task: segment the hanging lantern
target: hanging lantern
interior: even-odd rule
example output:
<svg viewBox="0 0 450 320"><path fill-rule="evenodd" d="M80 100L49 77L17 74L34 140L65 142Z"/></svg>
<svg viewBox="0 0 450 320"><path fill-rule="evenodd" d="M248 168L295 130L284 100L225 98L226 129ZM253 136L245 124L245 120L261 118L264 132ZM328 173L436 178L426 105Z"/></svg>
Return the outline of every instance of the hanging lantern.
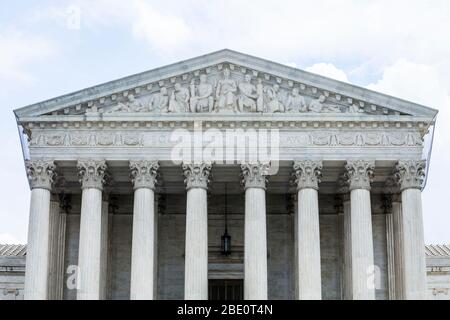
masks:
<svg viewBox="0 0 450 320"><path fill-rule="evenodd" d="M231 254L231 237L228 233L226 228L225 231L223 235L221 237L222 243L221 247L223 256L224 255L227 256Z"/></svg>
<svg viewBox="0 0 450 320"><path fill-rule="evenodd" d="M223 235L221 237L221 249L222 255L223 255L227 256L231 254L231 237L228 233L227 228L227 186L225 183L225 208L224 212L225 220L225 231Z"/></svg>

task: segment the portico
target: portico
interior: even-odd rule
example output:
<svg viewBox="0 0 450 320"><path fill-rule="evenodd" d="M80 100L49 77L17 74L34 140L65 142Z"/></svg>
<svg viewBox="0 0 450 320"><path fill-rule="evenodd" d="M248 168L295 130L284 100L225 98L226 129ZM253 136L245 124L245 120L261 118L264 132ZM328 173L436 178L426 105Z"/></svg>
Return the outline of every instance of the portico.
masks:
<svg viewBox="0 0 450 320"><path fill-rule="evenodd" d="M223 51L189 60L110 85L103 85L80 96L74 95L17 110L19 124L28 136L30 156L26 163L31 190L30 226L25 291L25 299L173 299L208 299L208 281L214 279L243 279L244 299L422 299L426 293L424 244L420 192L425 178L426 161L423 157L423 138L437 113L431 109L228 50ZM228 212L228 230L231 236L231 255L221 255L221 236L225 227L224 212ZM74 275L76 279L75 288L68 285ZM68 273L76 265L76 274Z"/></svg>

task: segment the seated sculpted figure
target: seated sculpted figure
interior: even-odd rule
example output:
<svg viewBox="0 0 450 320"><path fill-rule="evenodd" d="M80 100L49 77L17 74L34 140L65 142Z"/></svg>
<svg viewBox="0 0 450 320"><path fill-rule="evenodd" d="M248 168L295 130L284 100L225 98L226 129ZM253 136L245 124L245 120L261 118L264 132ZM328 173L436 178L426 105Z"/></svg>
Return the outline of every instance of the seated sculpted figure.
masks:
<svg viewBox="0 0 450 320"><path fill-rule="evenodd" d="M229 69L225 69L223 72L223 79L219 80L217 84L216 93L216 112L236 112L236 99L235 94L237 90L237 86L236 81L231 78L231 74Z"/></svg>
<svg viewBox="0 0 450 320"><path fill-rule="evenodd" d="M356 104L351 104L353 105L349 106L348 112L351 113L363 113L364 111L360 106Z"/></svg>
<svg viewBox="0 0 450 320"><path fill-rule="evenodd" d="M152 95L148 103L149 109L149 111L160 112L168 112L168 104L169 98L168 94L167 89L166 87L162 87L159 92Z"/></svg>
<svg viewBox="0 0 450 320"><path fill-rule="evenodd" d="M312 100L308 108L309 111L317 113L334 113L341 112L340 108L338 106L326 105L324 104L326 100L326 98L324 95L320 95L318 99Z"/></svg>
<svg viewBox="0 0 450 320"><path fill-rule="evenodd" d="M278 84L274 84L273 86L266 89L267 103L268 112L271 113L281 112L285 112L285 108L281 100L282 100L280 95L279 86Z"/></svg>
<svg viewBox="0 0 450 320"><path fill-rule="evenodd" d="M191 89L190 108L191 112L211 112L213 108L214 104L214 99L212 95L213 93L213 86L207 82L207 76L203 74L200 77L200 82L198 86L195 85L195 81L193 79L190 85Z"/></svg>
<svg viewBox="0 0 450 320"><path fill-rule="evenodd" d="M309 111L313 112L318 113L322 112L323 106L324 101L325 103L326 98L324 95L320 95L318 99L312 100L308 108Z"/></svg>
<svg viewBox="0 0 450 320"><path fill-rule="evenodd" d="M288 99L286 103L286 111L289 112L303 112L307 111L307 108L306 103L304 97L299 94L299 89L297 88L293 88L291 93L289 94Z"/></svg>
<svg viewBox="0 0 450 320"><path fill-rule="evenodd" d="M251 82L251 76L249 75L245 75L244 77L244 81L239 83L238 87L240 91L240 94L238 98L238 105L240 112L248 111L251 112L256 112L257 110L255 99L257 98L256 89L256 88Z"/></svg>
<svg viewBox="0 0 450 320"><path fill-rule="evenodd" d="M107 113L120 112L138 112L142 111L145 107L140 101L135 100L135 96L132 94L128 94L126 103L120 102L114 107L107 112Z"/></svg>
<svg viewBox="0 0 450 320"><path fill-rule="evenodd" d="M171 113L180 113L189 112L189 96L190 98L189 90L186 88L182 87L180 83L176 83L174 87L174 90L171 95L169 102L168 112Z"/></svg>

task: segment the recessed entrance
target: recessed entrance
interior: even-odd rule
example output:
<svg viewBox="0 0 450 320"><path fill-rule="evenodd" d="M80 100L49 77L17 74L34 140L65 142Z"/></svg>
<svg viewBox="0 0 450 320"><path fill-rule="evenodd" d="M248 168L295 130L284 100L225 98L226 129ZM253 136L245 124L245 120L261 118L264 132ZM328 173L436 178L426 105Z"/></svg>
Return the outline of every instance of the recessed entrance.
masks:
<svg viewBox="0 0 450 320"><path fill-rule="evenodd" d="M215 280L209 280L209 300L243 300L243 279L231 280L219 280L213 279Z"/></svg>

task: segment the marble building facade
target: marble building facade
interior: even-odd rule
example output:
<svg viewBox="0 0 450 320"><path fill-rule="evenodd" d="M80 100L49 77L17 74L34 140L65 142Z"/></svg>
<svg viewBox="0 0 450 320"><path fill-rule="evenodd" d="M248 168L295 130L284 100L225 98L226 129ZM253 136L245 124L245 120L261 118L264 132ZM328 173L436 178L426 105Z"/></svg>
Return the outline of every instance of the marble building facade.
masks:
<svg viewBox="0 0 450 320"><path fill-rule="evenodd" d="M242 282L243 299L424 299L426 295L426 275L421 197L427 167L423 141L437 114L437 110L230 50L221 51L187 60L15 110L18 124L24 133L24 152L31 191L30 219L24 295L26 299L209 299L213 280ZM226 224L231 240L231 253L222 255L221 238Z"/></svg>

